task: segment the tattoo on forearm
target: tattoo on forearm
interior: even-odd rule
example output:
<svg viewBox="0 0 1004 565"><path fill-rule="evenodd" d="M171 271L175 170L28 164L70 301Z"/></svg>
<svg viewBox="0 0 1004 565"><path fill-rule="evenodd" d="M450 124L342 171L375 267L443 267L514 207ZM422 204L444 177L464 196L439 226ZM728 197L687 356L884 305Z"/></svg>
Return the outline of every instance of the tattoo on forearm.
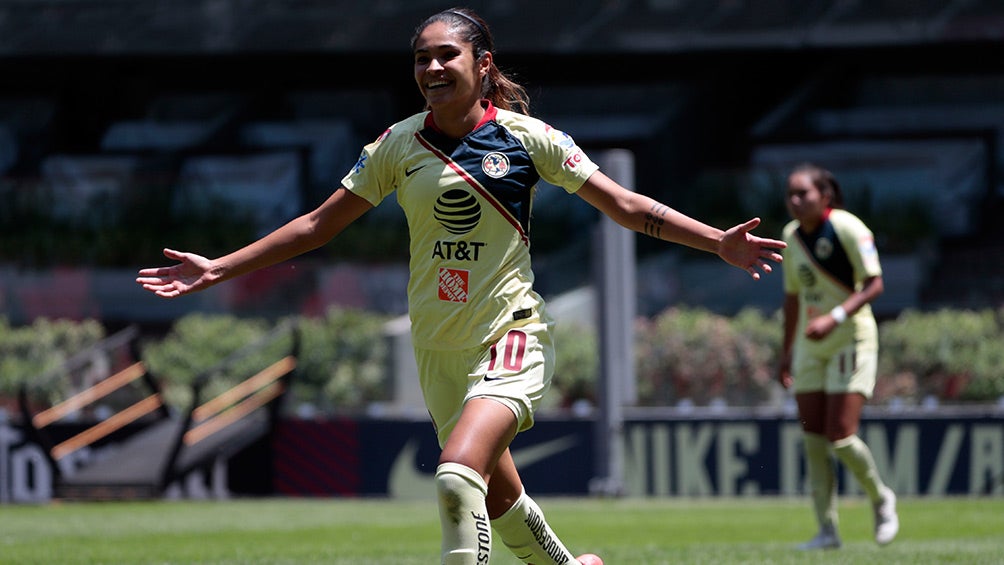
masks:
<svg viewBox="0 0 1004 565"><path fill-rule="evenodd" d="M665 222L665 217L669 209L666 205L655 203L646 215L644 229L645 234L661 240L661 230L662 226Z"/></svg>

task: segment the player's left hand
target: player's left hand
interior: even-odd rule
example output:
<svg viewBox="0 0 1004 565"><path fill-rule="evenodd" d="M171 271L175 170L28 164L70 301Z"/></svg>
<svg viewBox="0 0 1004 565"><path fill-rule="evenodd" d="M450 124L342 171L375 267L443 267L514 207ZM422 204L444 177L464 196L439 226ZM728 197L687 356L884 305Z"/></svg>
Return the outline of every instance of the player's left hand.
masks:
<svg viewBox="0 0 1004 565"><path fill-rule="evenodd" d="M754 218L744 223L737 225L724 232L719 242L718 255L725 261L748 272L753 279L759 280L761 271L766 274L772 272L771 262L778 263L782 262L782 257L778 250L785 248L787 244L780 240L759 237L749 233L761 223L760 218Z"/></svg>
<svg viewBox="0 0 1004 565"><path fill-rule="evenodd" d="M176 251L171 249L164 249L163 255L180 263L169 267L158 267L141 269L136 280L144 289L164 298L173 298L207 288L214 283L209 275L213 265L210 260L197 254Z"/></svg>

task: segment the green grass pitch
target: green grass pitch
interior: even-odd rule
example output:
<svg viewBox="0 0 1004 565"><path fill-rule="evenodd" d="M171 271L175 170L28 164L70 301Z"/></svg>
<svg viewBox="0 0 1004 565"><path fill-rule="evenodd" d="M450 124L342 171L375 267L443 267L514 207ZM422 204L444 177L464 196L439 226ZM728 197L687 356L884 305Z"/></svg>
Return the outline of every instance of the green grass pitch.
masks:
<svg viewBox="0 0 1004 565"><path fill-rule="evenodd" d="M434 502L345 499L257 499L207 502L54 503L34 506L0 506L0 564L243 564L430 565L438 562L439 526ZM899 507L902 526L898 539L886 548L877 547L871 539L871 506L861 498L843 498L840 503L842 549L808 554L792 548L813 535L815 528L808 499L766 498L742 499L538 499L554 528L574 553L597 552L608 565L841 563L866 564L1004 563L1004 498L901 499ZM492 565L517 565L517 561L496 543Z"/></svg>

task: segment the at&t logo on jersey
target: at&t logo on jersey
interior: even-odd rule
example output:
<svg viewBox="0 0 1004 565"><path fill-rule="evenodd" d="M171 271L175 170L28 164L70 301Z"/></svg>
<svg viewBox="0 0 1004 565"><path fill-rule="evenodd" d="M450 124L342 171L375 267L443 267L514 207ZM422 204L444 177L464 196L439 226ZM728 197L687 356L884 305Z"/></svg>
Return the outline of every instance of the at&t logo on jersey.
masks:
<svg viewBox="0 0 1004 565"><path fill-rule="evenodd" d="M807 264L798 264L797 274L803 286L810 288L816 285L816 277L811 267Z"/></svg>
<svg viewBox="0 0 1004 565"><path fill-rule="evenodd" d="M509 172L510 166L509 159L505 154L498 152L490 152L482 160L482 169L486 175L492 178L499 178L503 177Z"/></svg>
<svg viewBox="0 0 1004 565"><path fill-rule="evenodd" d="M456 235L466 234L474 229L482 219L482 210L480 204L475 196L463 190L454 189L446 192L437 199L434 208L434 216L447 232ZM477 261L481 250L486 244L482 242L472 241L445 241L441 240L436 242L432 254L433 258L450 260Z"/></svg>
<svg viewBox="0 0 1004 565"><path fill-rule="evenodd" d="M475 196L463 190L453 189L442 194L436 201L434 208L435 219L450 233L459 235L470 232L479 223L482 214L481 207Z"/></svg>

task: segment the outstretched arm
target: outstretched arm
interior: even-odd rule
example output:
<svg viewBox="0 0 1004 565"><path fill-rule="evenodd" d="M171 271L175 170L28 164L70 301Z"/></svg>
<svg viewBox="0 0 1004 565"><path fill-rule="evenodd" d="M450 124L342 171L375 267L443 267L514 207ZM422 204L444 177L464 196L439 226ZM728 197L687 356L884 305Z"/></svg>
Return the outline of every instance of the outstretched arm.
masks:
<svg viewBox="0 0 1004 565"><path fill-rule="evenodd" d="M316 209L295 219L260 239L230 254L211 260L196 254L164 249L164 255L170 259L177 260L178 264L167 267L146 268L139 271L136 281L145 289L163 297L171 298L199 291L229 279L279 263L323 245L373 206L367 201L343 188L336 191Z"/></svg>
<svg viewBox="0 0 1004 565"><path fill-rule="evenodd" d="M646 196L627 190L601 172L596 171L579 190L577 194L619 224L629 229L657 238L714 253L730 264L746 270L754 279L760 279L760 271L769 274L772 270L771 262L781 262L782 258L778 251L787 246L783 241L758 237L750 233L761 221L755 218L724 231L706 224L679 212Z"/></svg>

